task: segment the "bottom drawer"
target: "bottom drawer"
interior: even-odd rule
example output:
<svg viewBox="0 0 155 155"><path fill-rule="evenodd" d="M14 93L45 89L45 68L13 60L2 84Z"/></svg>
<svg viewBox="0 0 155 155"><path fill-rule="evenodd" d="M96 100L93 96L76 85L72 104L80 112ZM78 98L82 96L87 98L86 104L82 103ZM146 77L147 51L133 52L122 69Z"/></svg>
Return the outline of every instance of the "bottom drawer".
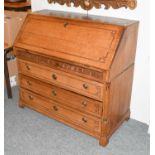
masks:
<svg viewBox="0 0 155 155"><path fill-rule="evenodd" d="M99 136L101 126L100 121L98 118L84 114L85 113L78 112L74 110L69 108L65 108L54 101L52 100L47 99L44 97L42 97L24 89L20 89L20 98L23 105L29 107L33 109L50 117L62 122L71 126L79 130L86 132L91 135L97 137Z"/></svg>

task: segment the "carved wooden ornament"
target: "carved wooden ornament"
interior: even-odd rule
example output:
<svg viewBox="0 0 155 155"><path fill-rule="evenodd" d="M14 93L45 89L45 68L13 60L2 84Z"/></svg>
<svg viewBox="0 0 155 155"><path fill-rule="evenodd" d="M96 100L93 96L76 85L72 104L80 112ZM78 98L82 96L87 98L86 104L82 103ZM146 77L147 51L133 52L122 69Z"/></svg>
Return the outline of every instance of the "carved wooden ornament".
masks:
<svg viewBox="0 0 155 155"><path fill-rule="evenodd" d="M49 3L60 3L58 4L63 5L65 4L70 7L72 2L74 5L74 7L78 7L80 6L85 10L89 10L93 8L94 6L97 9L101 8L102 3L104 6L105 4L105 9L109 9L111 7L115 9L117 9L123 7L133 9L137 6L137 1L135 0L48 0Z"/></svg>

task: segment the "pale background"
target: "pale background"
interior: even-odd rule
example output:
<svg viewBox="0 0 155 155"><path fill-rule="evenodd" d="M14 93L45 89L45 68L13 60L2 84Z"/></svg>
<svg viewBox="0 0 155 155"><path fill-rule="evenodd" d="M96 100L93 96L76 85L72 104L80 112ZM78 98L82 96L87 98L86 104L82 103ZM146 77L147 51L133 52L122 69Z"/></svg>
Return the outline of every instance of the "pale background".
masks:
<svg viewBox="0 0 155 155"><path fill-rule="evenodd" d="M104 6L103 5L103 9L94 9L88 12L90 14L105 16L109 16L123 18L140 20L140 23L138 41L137 51L135 65L135 69L133 87L131 102L131 118L135 119L142 122L149 124L149 72L149 22L149 2L145 0L139 0L138 2L138 6L135 10L131 10L123 8L118 10L111 9L107 10L104 10ZM57 4L49 4L48 5L47 0L31 0L32 4L32 10L35 11L45 9L47 9L65 11L82 13L86 14L87 12L79 7L79 8L61 6Z"/></svg>

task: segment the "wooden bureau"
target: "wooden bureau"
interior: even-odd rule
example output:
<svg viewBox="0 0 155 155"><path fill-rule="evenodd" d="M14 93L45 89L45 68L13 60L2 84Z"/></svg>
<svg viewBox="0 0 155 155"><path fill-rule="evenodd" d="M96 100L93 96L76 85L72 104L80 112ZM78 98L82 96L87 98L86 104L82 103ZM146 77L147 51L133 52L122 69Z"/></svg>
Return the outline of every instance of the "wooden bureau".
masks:
<svg viewBox="0 0 155 155"><path fill-rule="evenodd" d="M100 144L104 146L108 143L110 137L118 127L122 124L124 120L128 120L130 116L130 102L132 86L135 54L136 49L138 26L138 22L130 20L96 16L87 16L80 14L43 10L28 15L20 32L16 39L14 49L17 59L19 74L20 92L19 107L28 107L52 118L99 139Z"/></svg>

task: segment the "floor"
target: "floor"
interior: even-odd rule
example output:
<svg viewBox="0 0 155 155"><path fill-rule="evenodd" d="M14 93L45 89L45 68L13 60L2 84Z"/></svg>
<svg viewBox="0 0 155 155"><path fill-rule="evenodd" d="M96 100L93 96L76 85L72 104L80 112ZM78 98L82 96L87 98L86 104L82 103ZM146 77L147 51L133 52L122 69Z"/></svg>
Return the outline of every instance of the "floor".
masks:
<svg viewBox="0 0 155 155"><path fill-rule="evenodd" d="M150 139L149 134L147 134L148 127L147 125L131 119L123 124L117 132L111 137L109 145L107 147L103 147L99 146L98 142L99 141L92 137L82 133L56 121L49 118L31 110L27 108L22 109L18 107L18 87L13 87L13 100L7 99L6 92L5 90L5 122L4 127L5 125L5 155L149 155L149 149L150 145L149 143Z"/></svg>

